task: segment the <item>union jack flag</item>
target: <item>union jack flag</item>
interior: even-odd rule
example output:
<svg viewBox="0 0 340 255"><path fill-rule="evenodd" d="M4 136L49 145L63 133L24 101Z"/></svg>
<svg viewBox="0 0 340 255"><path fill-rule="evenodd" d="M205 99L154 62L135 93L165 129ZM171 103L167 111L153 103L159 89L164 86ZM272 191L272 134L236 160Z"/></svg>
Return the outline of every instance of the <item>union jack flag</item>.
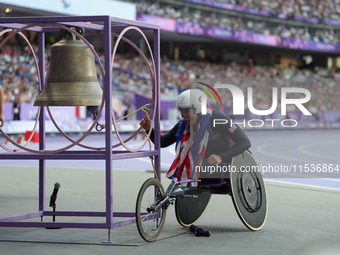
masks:
<svg viewBox="0 0 340 255"><path fill-rule="evenodd" d="M199 174L195 171L197 166L200 166L204 158L209 137L210 127L210 118L212 113L211 109L207 109L207 115L202 115L197 132L194 132L189 125L185 125L187 124L184 119L180 121L176 135L176 157L168 171L166 176L171 179L174 177L178 178L180 180L191 179L195 179L199 178Z"/></svg>
<svg viewBox="0 0 340 255"><path fill-rule="evenodd" d="M235 125L233 125L228 129L230 133L233 133L237 128L237 126Z"/></svg>

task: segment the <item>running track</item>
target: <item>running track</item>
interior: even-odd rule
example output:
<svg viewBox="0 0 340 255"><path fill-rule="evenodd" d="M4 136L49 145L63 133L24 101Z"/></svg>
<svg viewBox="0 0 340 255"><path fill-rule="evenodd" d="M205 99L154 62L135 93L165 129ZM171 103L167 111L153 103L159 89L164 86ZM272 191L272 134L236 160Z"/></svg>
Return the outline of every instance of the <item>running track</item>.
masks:
<svg viewBox="0 0 340 255"><path fill-rule="evenodd" d="M246 131L252 143L251 151L259 164L265 168L275 167L281 171L273 173L264 173L265 179L269 181L293 183L299 185L315 186L330 189L340 189L340 130L335 130L321 129L323 130L305 130L263 131ZM129 170L152 170L151 164L149 158L139 158L128 160L119 160L114 162L114 169ZM102 169L105 167L105 162L92 160L80 161L74 161L66 160L64 161L47 161L47 166ZM174 146L162 149L161 153L162 163L161 169L165 171L169 168L175 155ZM60 135L52 135L47 137L47 149L55 149L63 147L70 143ZM96 134L88 136L83 142L84 144L97 147L104 147L104 136ZM19 161L1 160L0 167L9 165L18 166L38 166L38 161ZM131 140L127 145L132 148L136 148L140 146L143 141L141 136L136 140ZM320 173L312 172L312 166L319 166L323 167L324 171ZM37 144L30 144L29 147L37 149ZM282 168L291 170L288 172L281 172ZM74 140L80 137L77 135L73 135ZM118 139L114 138L113 144L117 143ZM5 142L2 137L0 141ZM148 150L148 145L144 148ZM2 148L0 148L1 152L4 152ZM306 169L304 164L308 164Z"/></svg>

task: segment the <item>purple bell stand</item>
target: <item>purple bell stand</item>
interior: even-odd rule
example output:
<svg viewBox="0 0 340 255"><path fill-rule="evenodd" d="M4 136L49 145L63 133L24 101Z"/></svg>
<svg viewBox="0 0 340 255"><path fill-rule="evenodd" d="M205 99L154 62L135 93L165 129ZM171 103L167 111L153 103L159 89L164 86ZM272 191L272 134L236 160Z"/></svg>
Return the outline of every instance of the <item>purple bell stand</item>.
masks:
<svg viewBox="0 0 340 255"><path fill-rule="evenodd" d="M72 32L89 46L89 42L76 32L70 31L69 27L83 27L88 34L102 33L104 37L105 67L100 66L103 79L103 98L97 118L87 132L79 139L75 141L68 137L56 126L59 131L70 141L71 145L55 150L45 150L45 108L49 111L48 107L40 107L37 116L36 124L39 128L39 150L33 150L16 143L0 129L0 133L19 148L15 150L8 149L4 144L0 145L6 152L0 152L0 160L39 160L39 202L37 211L0 218L0 227L71 228L108 229L108 239L106 243L111 243L111 229L135 223L135 212L113 212L113 177L112 173L115 160L143 157L154 157L157 176L160 178L160 135L155 135L154 149L148 151L142 149L151 133L149 133L142 146L137 149L131 149L124 143L130 139L123 141L117 132L117 137L120 141L118 145L122 145L127 150L113 150L116 146L112 144L112 123L116 130L114 117L112 113L112 64L120 40L124 40L134 47L145 60L145 56L138 47L124 37L125 32L132 30L139 32L147 44L152 60L152 65L148 65L153 82L152 91L152 118L155 134L160 134L160 104L159 100L160 90L159 86L160 44L160 31L157 25L115 18L108 16L69 16L65 17L36 17L0 18L0 27L5 28L0 32L0 48L15 34L22 35L32 50L32 48L22 31L34 31L38 33L39 60L33 54L38 68L40 91L44 89L45 79L45 32L58 32L60 28ZM105 160L105 211L58 211L54 212L45 209L45 164L47 160ZM105 109L105 148L86 147L80 143L93 129L103 109ZM45 222L41 220L44 216L105 217L105 223L89 222ZM150 46L143 31L153 31L153 50ZM88 150L68 150L75 145L84 147ZM112 50L112 36L118 37ZM100 63L98 56L92 48L96 61ZM38 217L39 221L24 221ZM124 220L115 221L114 218L123 218ZM11 31L6 38L2 36Z"/></svg>

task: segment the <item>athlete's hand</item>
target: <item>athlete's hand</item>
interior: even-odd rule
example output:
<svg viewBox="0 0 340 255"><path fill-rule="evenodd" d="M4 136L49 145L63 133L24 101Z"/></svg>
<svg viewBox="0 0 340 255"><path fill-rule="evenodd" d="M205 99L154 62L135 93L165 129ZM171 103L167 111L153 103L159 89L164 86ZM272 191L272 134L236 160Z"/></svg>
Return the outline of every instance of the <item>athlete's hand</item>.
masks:
<svg viewBox="0 0 340 255"><path fill-rule="evenodd" d="M222 160L220 156L215 154L213 154L209 156L207 160L210 165L214 165L219 164L223 161Z"/></svg>
<svg viewBox="0 0 340 255"><path fill-rule="evenodd" d="M5 121L4 117L2 116L0 116L0 127L2 127L4 125Z"/></svg>
<svg viewBox="0 0 340 255"><path fill-rule="evenodd" d="M139 124L140 124L140 125L144 130L149 131L151 128L151 121L148 116L149 115L145 115L142 120L141 120Z"/></svg>

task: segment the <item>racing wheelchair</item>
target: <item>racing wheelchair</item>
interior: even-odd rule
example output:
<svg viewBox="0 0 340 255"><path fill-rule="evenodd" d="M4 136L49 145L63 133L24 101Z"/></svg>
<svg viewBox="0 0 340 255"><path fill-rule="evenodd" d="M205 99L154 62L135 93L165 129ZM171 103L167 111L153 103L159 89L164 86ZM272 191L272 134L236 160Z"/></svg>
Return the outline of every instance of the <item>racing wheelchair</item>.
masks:
<svg viewBox="0 0 340 255"><path fill-rule="evenodd" d="M162 231L165 221L167 208L171 205L175 203L175 212L178 223L183 226L188 227L197 222L205 210L212 194L223 194L231 196L236 211L240 219L247 228L253 231L260 230L264 225L266 220L268 208L265 186L259 167L249 150L233 158L226 176L220 179L218 183L211 184L207 183L200 183L202 180L194 180L190 179L184 180L173 179L166 191L164 189L160 181L155 178L151 178L145 181L138 193L136 205L136 222L139 233L143 239L149 242L155 241ZM186 184L195 182L199 185L194 187Z"/></svg>

